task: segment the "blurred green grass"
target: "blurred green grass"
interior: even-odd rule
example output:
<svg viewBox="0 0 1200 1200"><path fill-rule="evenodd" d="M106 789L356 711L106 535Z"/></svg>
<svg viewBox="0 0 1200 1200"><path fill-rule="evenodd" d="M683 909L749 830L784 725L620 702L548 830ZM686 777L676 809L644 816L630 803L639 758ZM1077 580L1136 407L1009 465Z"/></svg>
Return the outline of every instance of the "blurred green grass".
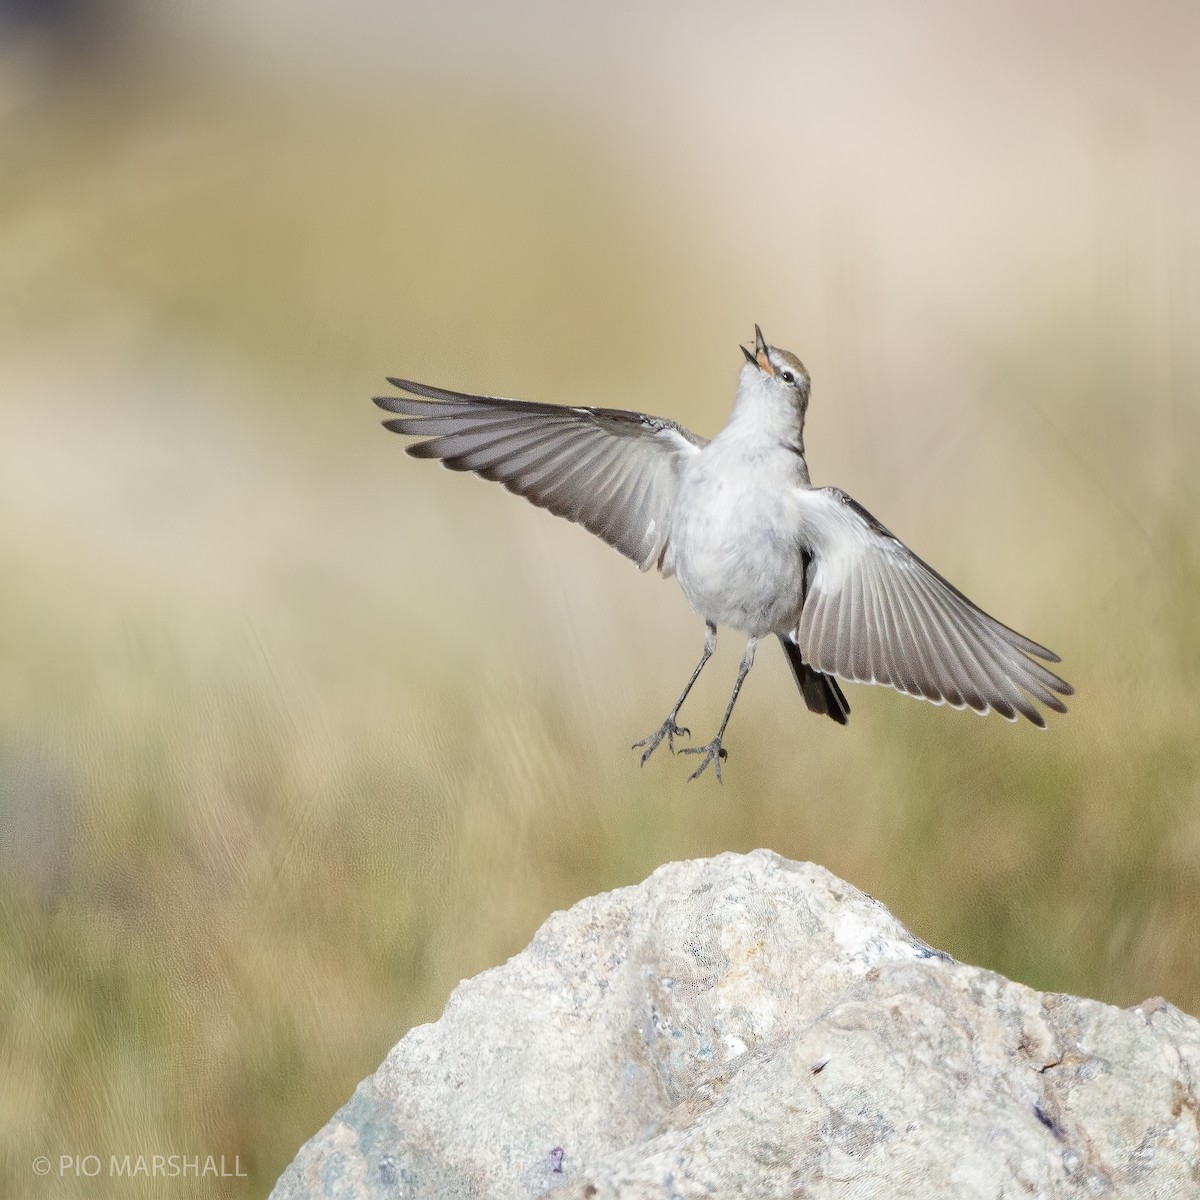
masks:
<svg viewBox="0 0 1200 1200"><path fill-rule="evenodd" d="M408 1026L435 1018L454 984L520 949L551 909L641 878L665 860L761 846L819 862L882 899L926 941L1034 986L1132 1004L1155 992L1200 1012L1200 750L1196 736L1200 651L1194 462L1196 345L1177 345L1175 369L1131 384L1111 357L1129 311L1078 314L1057 263L1028 265L1035 301L991 308L989 340L963 325L943 334L946 359L881 391L855 355L881 320L793 339L778 281L763 315L754 288L684 259L673 184L633 173L619 145L536 108L434 103L411 89L384 116L351 104L246 107L213 92L130 81L61 95L4 132L13 171L0 182L0 579L0 1107L2 1195L140 1195L139 1183L31 1177L35 1154L237 1154L248 1179L171 1182L172 1195L258 1196ZM405 459L366 401L389 371L536 397L664 408L707 434L724 418L740 357L734 344L755 319L805 357L817 380L809 441L815 476L843 484L996 615L1060 650L1078 699L1047 736L853 687L848 731L807 715L777 654L763 652L732 725L726 787L683 783L688 765L662 754L642 771L627 746L658 723L693 663L703 631L673 587L640 576L600 544L503 494ZM729 634L683 715L700 735L717 721L740 649ZM1155 361L1154 318L1144 315L1120 362ZM832 292L852 294L856 281L833 267ZM920 354L893 348L893 370Z"/></svg>

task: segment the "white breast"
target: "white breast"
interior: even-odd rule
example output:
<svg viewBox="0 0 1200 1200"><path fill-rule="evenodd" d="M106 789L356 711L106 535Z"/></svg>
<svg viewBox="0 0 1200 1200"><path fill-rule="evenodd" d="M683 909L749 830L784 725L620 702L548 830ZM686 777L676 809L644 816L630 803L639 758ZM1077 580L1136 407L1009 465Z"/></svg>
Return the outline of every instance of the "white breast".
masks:
<svg viewBox="0 0 1200 1200"><path fill-rule="evenodd" d="M788 632L797 626L803 595L803 565L795 491L802 462L793 452L775 445L747 444L736 438L717 439L689 464L681 483L672 517L671 544L666 566L674 571L692 608L706 620L739 630L751 636Z"/></svg>

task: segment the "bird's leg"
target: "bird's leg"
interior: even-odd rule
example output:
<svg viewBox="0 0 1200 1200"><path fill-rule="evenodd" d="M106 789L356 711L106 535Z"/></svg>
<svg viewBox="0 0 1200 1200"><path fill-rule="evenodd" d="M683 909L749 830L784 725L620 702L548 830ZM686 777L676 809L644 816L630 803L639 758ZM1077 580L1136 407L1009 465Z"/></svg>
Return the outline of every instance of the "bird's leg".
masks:
<svg viewBox="0 0 1200 1200"><path fill-rule="evenodd" d="M722 739L742 685L752 666L754 661L757 638L751 637L748 641L729 703L716 736L710 743L703 747L685 748L680 752L700 754L704 755L698 767L689 777L689 781L698 777L710 763L714 764L718 781L721 782L721 761L727 757L727 752L722 745Z"/></svg>
<svg viewBox="0 0 1200 1200"><path fill-rule="evenodd" d="M715 650L717 634L716 626L706 622L706 629L703 654L678 700L660 727L645 738L634 744L633 749L646 748L641 757L642 767L665 736L670 749L674 754L673 740L675 736L690 736L690 730L677 724L676 718L685 700L706 663Z"/></svg>

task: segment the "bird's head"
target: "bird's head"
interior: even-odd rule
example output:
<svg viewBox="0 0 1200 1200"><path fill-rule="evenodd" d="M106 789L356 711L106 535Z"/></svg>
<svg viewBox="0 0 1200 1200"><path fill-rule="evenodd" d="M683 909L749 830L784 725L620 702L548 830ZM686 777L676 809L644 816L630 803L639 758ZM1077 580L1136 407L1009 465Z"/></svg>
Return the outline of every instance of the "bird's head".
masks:
<svg viewBox="0 0 1200 1200"><path fill-rule="evenodd" d="M748 363L742 370L741 387L757 392L770 407L795 413L802 428L809 398L811 385L810 377L802 362L791 352L767 344L757 323L755 329L756 338L753 350L744 345L740 347Z"/></svg>

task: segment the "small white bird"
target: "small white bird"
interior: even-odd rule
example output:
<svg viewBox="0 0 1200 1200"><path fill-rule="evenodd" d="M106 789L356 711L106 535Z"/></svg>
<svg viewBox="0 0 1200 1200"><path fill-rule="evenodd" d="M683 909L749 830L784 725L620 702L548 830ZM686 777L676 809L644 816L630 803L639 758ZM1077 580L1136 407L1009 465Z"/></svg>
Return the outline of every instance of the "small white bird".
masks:
<svg viewBox="0 0 1200 1200"><path fill-rule="evenodd" d="M720 780L724 733L761 637L777 635L808 708L845 725L851 708L836 680L888 685L910 696L1015 720L1018 713L1043 729L1046 723L1034 700L1061 714L1073 688L1035 659L1058 662L1058 655L991 618L912 552L859 504L836 487L812 487L804 454L803 429L810 392L810 376L794 354L766 344L757 325L754 351L746 347L732 418L711 442L668 420L626 410L559 406L464 394L392 377L389 382L410 396L376 397L375 404L401 417L383 422L390 431L422 437L407 453L494 480L537 505L583 525L638 564L677 578L689 604L707 623L703 655L663 725L637 744L643 765L661 742L690 733L675 719L715 646L720 624L743 632L748 640L731 697L714 740L682 752L702 755L692 779L712 763Z"/></svg>

